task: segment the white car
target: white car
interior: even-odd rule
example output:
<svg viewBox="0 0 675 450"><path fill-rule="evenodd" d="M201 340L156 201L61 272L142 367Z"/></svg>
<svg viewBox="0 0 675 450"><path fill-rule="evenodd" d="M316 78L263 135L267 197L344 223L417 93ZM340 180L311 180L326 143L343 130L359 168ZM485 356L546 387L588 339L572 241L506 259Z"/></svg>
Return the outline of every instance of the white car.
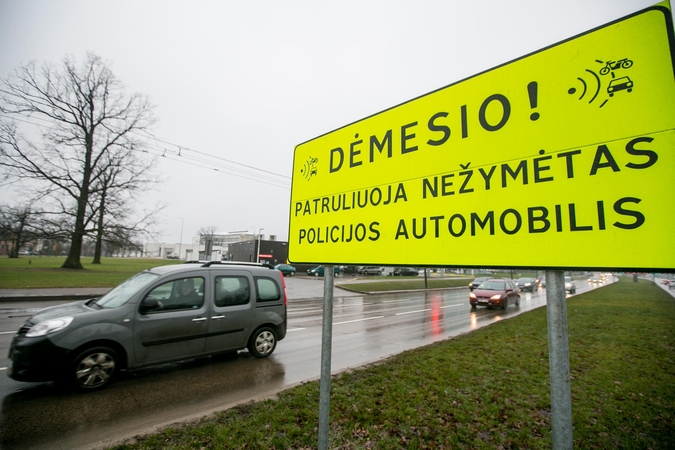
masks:
<svg viewBox="0 0 675 450"><path fill-rule="evenodd" d="M574 280L570 277L566 276L565 278L564 276L565 287L565 291L570 293L571 294L575 294L576 290L576 285Z"/></svg>

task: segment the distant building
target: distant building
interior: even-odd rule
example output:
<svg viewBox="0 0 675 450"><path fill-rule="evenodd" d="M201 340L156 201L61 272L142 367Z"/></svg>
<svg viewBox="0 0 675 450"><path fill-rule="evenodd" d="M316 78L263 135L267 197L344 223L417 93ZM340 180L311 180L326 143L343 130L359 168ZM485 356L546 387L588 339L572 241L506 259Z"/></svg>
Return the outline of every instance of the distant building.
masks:
<svg viewBox="0 0 675 450"><path fill-rule="evenodd" d="M178 259L187 260L221 260L229 258L229 246L235 243L250 241L254 241L255 235L249 233L232 232L223 234L214 234L210 240L204 237L196 237L191 244L181 243L145 243L143 251L145 257L163 258L172 257L176 254Z"/></svg>
<svg viewBox="0 0 675 450"><path fill-rule="evenodd" d="M228 259L233 261L256 262L256 256L261 263L268 263L274 265L287 262L288 256L288 242L276 241L276 236L270 236L270 240L260 239L260 250L258 253L258 240L246 241L235 243L229 245Z"/></svg>

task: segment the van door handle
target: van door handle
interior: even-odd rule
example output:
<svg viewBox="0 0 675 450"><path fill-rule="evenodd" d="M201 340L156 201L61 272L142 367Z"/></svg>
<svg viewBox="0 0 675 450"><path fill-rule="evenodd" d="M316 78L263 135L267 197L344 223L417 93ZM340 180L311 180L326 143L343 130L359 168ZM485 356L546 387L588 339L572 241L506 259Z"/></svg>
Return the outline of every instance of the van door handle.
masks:
<svg viewBox="0 0 675 450"><path fill-rule="evenodd" d="M214 316L210 318L212 319L222 319L226 317L223 315L218 315L220 316Z"/></svg>
<svg viewBox="0 0 675 450"><path fill-rule="evenodd" d="M206 318L196 318L191 320L194 322L200 322L205 321L208 319Z"/></svg>

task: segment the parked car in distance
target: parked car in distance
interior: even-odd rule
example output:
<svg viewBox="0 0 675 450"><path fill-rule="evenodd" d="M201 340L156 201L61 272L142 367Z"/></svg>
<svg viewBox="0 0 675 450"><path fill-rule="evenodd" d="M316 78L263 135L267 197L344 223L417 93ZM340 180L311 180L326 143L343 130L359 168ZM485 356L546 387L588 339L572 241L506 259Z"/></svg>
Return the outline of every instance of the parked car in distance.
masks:
<svg viewBox="0 0 675 450"><path fill-rule="evenodd" d="M296 272L296 268L292 266L287 264L279 264L273 267L275 268L275 269L280 271L284 276L294 276Z"/></svg>
<svg viewBox="0 0 675 450"><path fill-rule="evenodd" d="M576 284L574 280L570 277L565 275L564 279L565 285L565 290L566 292L570 292L570 294L575 294L576 292Z"/></svg>
<svg viewBox="0 0 675 450"><path fill-rule="evenodd" d="M405 268L398 268L394 270L393 275L394 276L417 276L419 275L419 271L418 269L407 267L403 267Z"/></svg>
<svg viewBox="0 0 675 450"><path fill-rule="evenodd" d="M517 280L517 287L523 291L528 291L532 292L536 291L539 285L535 278L527 277L522 277Z"/></svg>
<svg viewBox="0 0 675 450"><path fill-rule="evenodd" d="M361 270L360 274L365 275L381 275L383 271L383 268L378 266L364 266Z"/></svg>
<svg viewBox="0 0 675 450"><path fill-rule="evenodd" d="M476 277L473 281L469 283L469 287L471 291L472 290L476 288L483 282L491 278L492 277Z"/></svg>
<svg viewBox="0 0 675 450"><path fill-rule="evenodd" d="M470 302L472 308L476 308L477 306L498 307L505 310L511 302L518 306L520 302L520 294L517 286L512 280L504 279L488 279L482 283L469 294Z"/></svg>
<svg viewBox="0 0 675 450"><path fill-rule="evenodd" d="M28 250L19 250L18 253L18 255L24 256L28 256L30 254Z"/></svg>
<svg viewBox="0 0 675 450"><path fill-rule="evenodd" d="M540 279L539 285L543 288L546 288L546 277L544 276L543 275Z"/></svg>
<svg viewBox="0 0 675 450"><path fill-rule="evenodd" d="M315 276L315 277L324 276L324 267L325 266L321 265L320 266L314 267L307 270L308 275ZM334 268L334 276L339 276L340 274L340 270L338 266L333 266Z"/></svg>
<svg viewBox="0 0 675 450"><path fill-rule="evenodd" d="M108 385L119 371L245 349L256 358L263 358L272 354L278 342L285 338L287 327L287 300L284 280L280 272L259 264L251 263L226 264L216 261L156 267L136 274L100 298L68 303L42 309L24 323L14 337L9 350L8 376L18 381L41 381L64 380L83 390L95 390Z"/></svg>
<svg viewBox="0 0 675 450"><path fill-rule="evenodd" d="M175 253L170 253L167 255L167 259L179 259L179 257L178 253L177 253L173 252Z"/></svg>
<svg viewBox="0 0 675 450"><path fill-rule="evenodd" d="M346 266L341 266L340 270L342 274L359 274L360 272L361 266L348 265Z"/></svg>

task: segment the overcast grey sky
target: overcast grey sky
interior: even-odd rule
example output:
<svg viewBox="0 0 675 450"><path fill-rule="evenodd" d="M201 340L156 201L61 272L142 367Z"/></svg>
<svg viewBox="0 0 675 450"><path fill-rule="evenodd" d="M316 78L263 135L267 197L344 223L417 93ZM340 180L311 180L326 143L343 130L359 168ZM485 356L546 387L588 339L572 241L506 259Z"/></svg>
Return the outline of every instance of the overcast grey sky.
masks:
<svg viewBox="0 0 675 450"><path fill-rule="evenodd" d="M293 151L296 145L344 125L629 14L654 4L655 0L603 0L367 1L193 1L4 0L0 0L0 77L5 78L14 67L30 61L58 63L68 54L80 61L91 51L109 62L115 75L133 92L145 93L156 107L155 152L165 149L169 158L157 157L158 170L166 180L159 192L145 197L148 206L162 200L170 205L164 211L163 241L178 242L183 225L182 241L189 243L200 226L217 226L221 232L264 229L264 234L287 240ZM12 203L17 194L0 187L0 203ZM178 157L179 145L183 153L204 161Z"/></svg>

